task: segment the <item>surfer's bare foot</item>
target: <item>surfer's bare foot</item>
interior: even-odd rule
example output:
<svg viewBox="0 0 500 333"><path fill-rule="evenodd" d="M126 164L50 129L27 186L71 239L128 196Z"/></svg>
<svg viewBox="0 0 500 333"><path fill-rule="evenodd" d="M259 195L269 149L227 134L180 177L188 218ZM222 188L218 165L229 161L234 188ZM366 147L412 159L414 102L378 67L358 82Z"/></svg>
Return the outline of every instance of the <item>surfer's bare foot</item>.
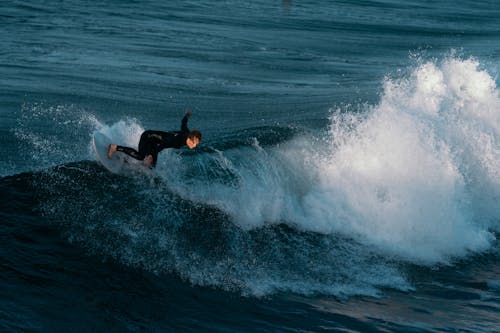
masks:
<svg viewBox="0 0 500 333"><path fill-rule="evenodd" d="M117 145L115 144L110 144L108 147L107 155L109 159L111 159L114 153L115 153L117 149Z"/></svg>
<svg viewBox="0 0 500 333"><path fill-rule="evenodd" d="M145 163L148 168L151 168L153 162L153 158L152 155L148 155L146 158Z"/></svg>

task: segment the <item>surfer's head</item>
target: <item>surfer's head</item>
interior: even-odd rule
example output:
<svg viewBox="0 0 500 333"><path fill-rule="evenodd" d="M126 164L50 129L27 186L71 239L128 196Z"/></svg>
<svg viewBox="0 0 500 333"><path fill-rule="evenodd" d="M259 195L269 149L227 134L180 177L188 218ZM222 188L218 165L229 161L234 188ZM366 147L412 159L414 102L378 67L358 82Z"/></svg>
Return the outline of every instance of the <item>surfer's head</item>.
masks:
<svg viewBox="0 0 500 333"><path fill-rule="evenodd" d="M194 130L192 131L190 131L187 137L186 142L187 146L191 149L194 149L201 141L202 136L200 131Z"/></svg>

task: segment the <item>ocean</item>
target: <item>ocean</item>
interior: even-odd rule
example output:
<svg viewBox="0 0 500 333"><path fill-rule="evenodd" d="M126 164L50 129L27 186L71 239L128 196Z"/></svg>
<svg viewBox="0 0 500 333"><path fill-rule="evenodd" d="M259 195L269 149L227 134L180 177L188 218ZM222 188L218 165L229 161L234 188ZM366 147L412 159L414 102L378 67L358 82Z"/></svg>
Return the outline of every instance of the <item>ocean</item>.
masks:
<svg viewBox="0 0 500 333"><path fill-rule="evenodd" d="M500 5L498 1L370 1L255 1L9 0L0 2L0 143L3 151L0 163L0 332L500 332ZM166 149L160 153L156 169L113 174L101 165L93 148L94 133L104 133L116 143L136 148L143 130L177 131L186 110L193 111L188 126L202 132L203 140L196 149Z"/></svg>

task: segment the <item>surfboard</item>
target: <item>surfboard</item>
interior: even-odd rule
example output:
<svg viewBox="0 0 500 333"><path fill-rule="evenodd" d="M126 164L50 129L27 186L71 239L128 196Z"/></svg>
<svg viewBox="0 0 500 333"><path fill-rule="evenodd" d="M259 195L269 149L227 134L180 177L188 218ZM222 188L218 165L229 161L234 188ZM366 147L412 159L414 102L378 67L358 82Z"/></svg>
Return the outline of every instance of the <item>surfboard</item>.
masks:
<svg viewBox="0 0 500 333"><path fill-rule="evenodd" d="M111 159L108 158L107 153L108 148L109 144L113 143L111 139L107 136L101 132L95 131L93 135L93 144L96 155L99 162L107 169L111 172L118 174L122 169L125 162L123 154L117 154L115 153Z"/></svg>

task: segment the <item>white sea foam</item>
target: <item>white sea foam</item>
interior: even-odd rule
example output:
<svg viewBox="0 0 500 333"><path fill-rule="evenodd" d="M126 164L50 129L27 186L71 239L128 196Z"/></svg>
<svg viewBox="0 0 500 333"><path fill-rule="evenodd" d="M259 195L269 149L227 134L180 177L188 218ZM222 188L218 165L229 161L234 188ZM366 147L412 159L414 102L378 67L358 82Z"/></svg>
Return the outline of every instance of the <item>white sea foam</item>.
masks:
<svg viewBox="0 0 500 333"><path fill-rule="evenodd" d="M308 138L297 139L274 149L262 149L257 145L224 153L211 158L230 164L239 181L237 186L227 186L211 179L207 181L191 181L192 187L179 183L172 186L190 199L216 205L228 213L236 223L245 228L259 227L267 223L287 222L300 229L322 233L341 233L375 246L383 252L408 260L426 263L445 262L454 257L461 257L472 251L481 251L488 248L493 237L489 230L497 229L500 216L500 158L499 145L500 123L500 101L495 83L489 74L481 69L477 61L450 58L440 62L428 62L419 66L406 78L386 79L380 102L363 112L355 113L340 109L332 112L330 129L326 143ZM318 153L318 146L323 150L323 154ZM200 164L209 162L200 158Z"/></svg>
<svg viewBox="0 0 500 333"><path fill-rule="evenodd" d="M332 114L331 143L337 148L333 154L322 159L318 165L319 185L304 200L305 218L301 223L306 227L321 232L339 232L358 235L363 239L395 254L411 260L428 262L443 261L450 257L465 255L469 250L479 251L488 247L493 237L487 228L498 228L500 188L500 154L499 149L500 101L494 80L473 60L448 59L440 64L428 62L415 69L409 78L397 80L386 80L380 103L370 109L368 115L347 118L340 111Z"/></svg>
<svg viewBox="0 0 500 333"><path fill-rule="evenodd" d="M333 146L338 147L332 155L323 159L319 165L320 185L305 199L307 215L317 222L311 228L323 232L335 231L360 235L364 239L400 256L420 261L442 261L451 256L463 256L470 250L482 250L488 247L492 237L487 228L497 228L500 215L500 150L499 142L500 128L500 102L494 80L473 60L448 59L441 64L428 62L415 69L409 78L397 80L386 80L380 103L369 110L368 116L346 123L353 131L345 129L345 118L341 112L333 112L330 134Z"/></svg>

